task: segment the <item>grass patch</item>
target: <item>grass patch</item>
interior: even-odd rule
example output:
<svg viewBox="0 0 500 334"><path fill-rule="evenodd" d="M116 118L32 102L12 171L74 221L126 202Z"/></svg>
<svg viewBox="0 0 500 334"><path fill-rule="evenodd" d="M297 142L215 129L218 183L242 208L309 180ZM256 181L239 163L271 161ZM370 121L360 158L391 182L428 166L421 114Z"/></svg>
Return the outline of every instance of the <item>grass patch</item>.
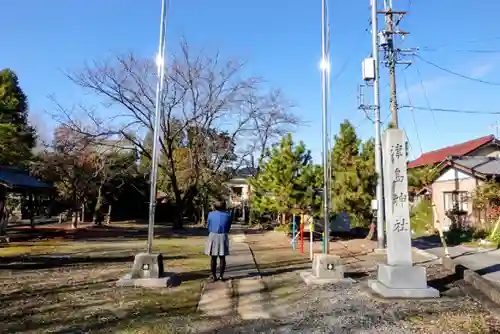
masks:
<svg viewBox="0 0 500 334"><path fill-rule="evenodd" d="M118 241L109 240L92 242L51 240L7 244L0 248L0 285L2 308L0 312L0 332L42 333L47 332L113 332L154 333L147 328L161 328L161 332L168 333L176 331L177 326L185 327L186 323L178 319L194 315L201 291L201 282L207 275L207 258L203 255L204 237L185 237L181 238L155 239L154 251L163 253L165 260L165 270L178 273L183 281L180 286L168 289L121 288L116 286L117 279L129 272L135 254L145 250L146 244L144 240Z"/></svg>

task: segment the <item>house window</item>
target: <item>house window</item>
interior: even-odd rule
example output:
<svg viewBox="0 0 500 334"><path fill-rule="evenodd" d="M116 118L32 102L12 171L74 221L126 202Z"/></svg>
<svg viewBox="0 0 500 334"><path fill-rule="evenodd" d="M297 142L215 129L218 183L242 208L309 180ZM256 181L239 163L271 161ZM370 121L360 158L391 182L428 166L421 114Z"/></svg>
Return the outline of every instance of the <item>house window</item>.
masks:
<svg viewBox="0 0 500 334"><path fill-rule="evenodd" d="M468 192L464 191L455 191L453 192L444 192L444 207L445 211L449 211L455 209L457 209L461 211L468 211L468 198L469 200Z"/></svg>
<svg viewBox="0 0 500 334"><path fill-rule="evenodd" d="M242 196L242 192L243 188L241 187L233 187L232 190L234 195L238 197L241 197Z"/></svg>

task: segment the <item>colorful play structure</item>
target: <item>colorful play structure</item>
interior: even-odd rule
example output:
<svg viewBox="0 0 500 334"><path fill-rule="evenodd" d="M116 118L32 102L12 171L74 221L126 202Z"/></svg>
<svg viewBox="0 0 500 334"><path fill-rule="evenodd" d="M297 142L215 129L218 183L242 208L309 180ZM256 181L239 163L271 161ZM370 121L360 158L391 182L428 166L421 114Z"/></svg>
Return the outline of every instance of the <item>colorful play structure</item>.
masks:
<svg viewBox="0 0 500 334"><path fill-rule="evenodd" d="M313 254L315 226L314 220L312 216L305 214L301 214L292 216L292 246L293 250L297 250L297 240L299 240L299 246L301 254L305 255L304 242L306 232L309 232L309 254L311 261L313 258ZM322 251L325 255L326 251L326 245L327 239L324 232L321 233L322 239Z"/></svg>

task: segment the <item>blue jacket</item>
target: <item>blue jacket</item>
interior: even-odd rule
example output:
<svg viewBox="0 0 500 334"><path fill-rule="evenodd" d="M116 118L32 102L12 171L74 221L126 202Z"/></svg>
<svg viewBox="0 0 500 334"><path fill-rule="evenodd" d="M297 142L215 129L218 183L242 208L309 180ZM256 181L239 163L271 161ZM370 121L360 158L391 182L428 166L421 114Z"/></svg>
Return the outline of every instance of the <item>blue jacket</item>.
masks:
<svg viewBox="0 0 500 334"><path fill-rule="evenodd" d="M208 214L208 232L213 233L229 233L231 225L232 219L231 214L228 212L217 211L213 211Z"/></svg>

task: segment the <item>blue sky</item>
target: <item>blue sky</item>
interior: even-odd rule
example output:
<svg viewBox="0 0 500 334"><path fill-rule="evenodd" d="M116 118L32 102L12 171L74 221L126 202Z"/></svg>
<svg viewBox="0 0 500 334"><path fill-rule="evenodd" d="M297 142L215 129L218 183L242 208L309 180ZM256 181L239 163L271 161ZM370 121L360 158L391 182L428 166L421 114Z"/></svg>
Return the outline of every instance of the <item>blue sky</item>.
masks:
<svg viewBox="0 0 500 334"><path fill-rule="evenodd" d="M69 106L90 99L67 80L62 71L78 69L86 61L105 58L112 53L121 53L133 50L146 57L153 57L157 48L160 0L136 1L129 0L45 1L15 0L2 4L2 15L6 28L2 34L3 47L0 53L0 65L15 70L29 99L32 117L43 137L52 132L54 122L45 114L55 107L47 96L53 93L62 104ZM182 36L197 46L219 48L224 56L246 59L250 73L264 76L272 86L280 88L298 105L296 112L308 123L297 132L296 137L306 142L319 162L321 146L321 95L319 70L321 13L320 0L265 0L243 1L215 0L171 0L167 45L175 48ZM485 80L500 82L500 53L463 52L458 50L500 50L500 23L496 15L500 10L500 2L496 0L482 0L480 6L472 7L468 0L394 0L394 9L411 10L400 27L411 33L400 47L422 47L421 56L437 64L463 74ZM332 79L330 111L335 132L345 118L356 124L360 137L367 138L374 134L373 125L357 107L357 85L361 83L361 60L370 54L369 0L345 1L330 1L330 20L332 32ZM426 94L431 107L500 111L500 87L468 81L441 71L415 58L414 65L405 70L401 65L398 70L398 92L400 105L408 105L408 95L414 105L427 107ZM414 110L417 132L409 109L401 109L400 124L407 132L414 157L425 151L493 133L492 125L500 116L444 113ZM382 119L388 114L387 70L382 67ZM425 47L439 47L434 51L424 51ZM366 98L371 100L371 91L366 91ZM490 39L472 44L468 41Z"/></svg>

